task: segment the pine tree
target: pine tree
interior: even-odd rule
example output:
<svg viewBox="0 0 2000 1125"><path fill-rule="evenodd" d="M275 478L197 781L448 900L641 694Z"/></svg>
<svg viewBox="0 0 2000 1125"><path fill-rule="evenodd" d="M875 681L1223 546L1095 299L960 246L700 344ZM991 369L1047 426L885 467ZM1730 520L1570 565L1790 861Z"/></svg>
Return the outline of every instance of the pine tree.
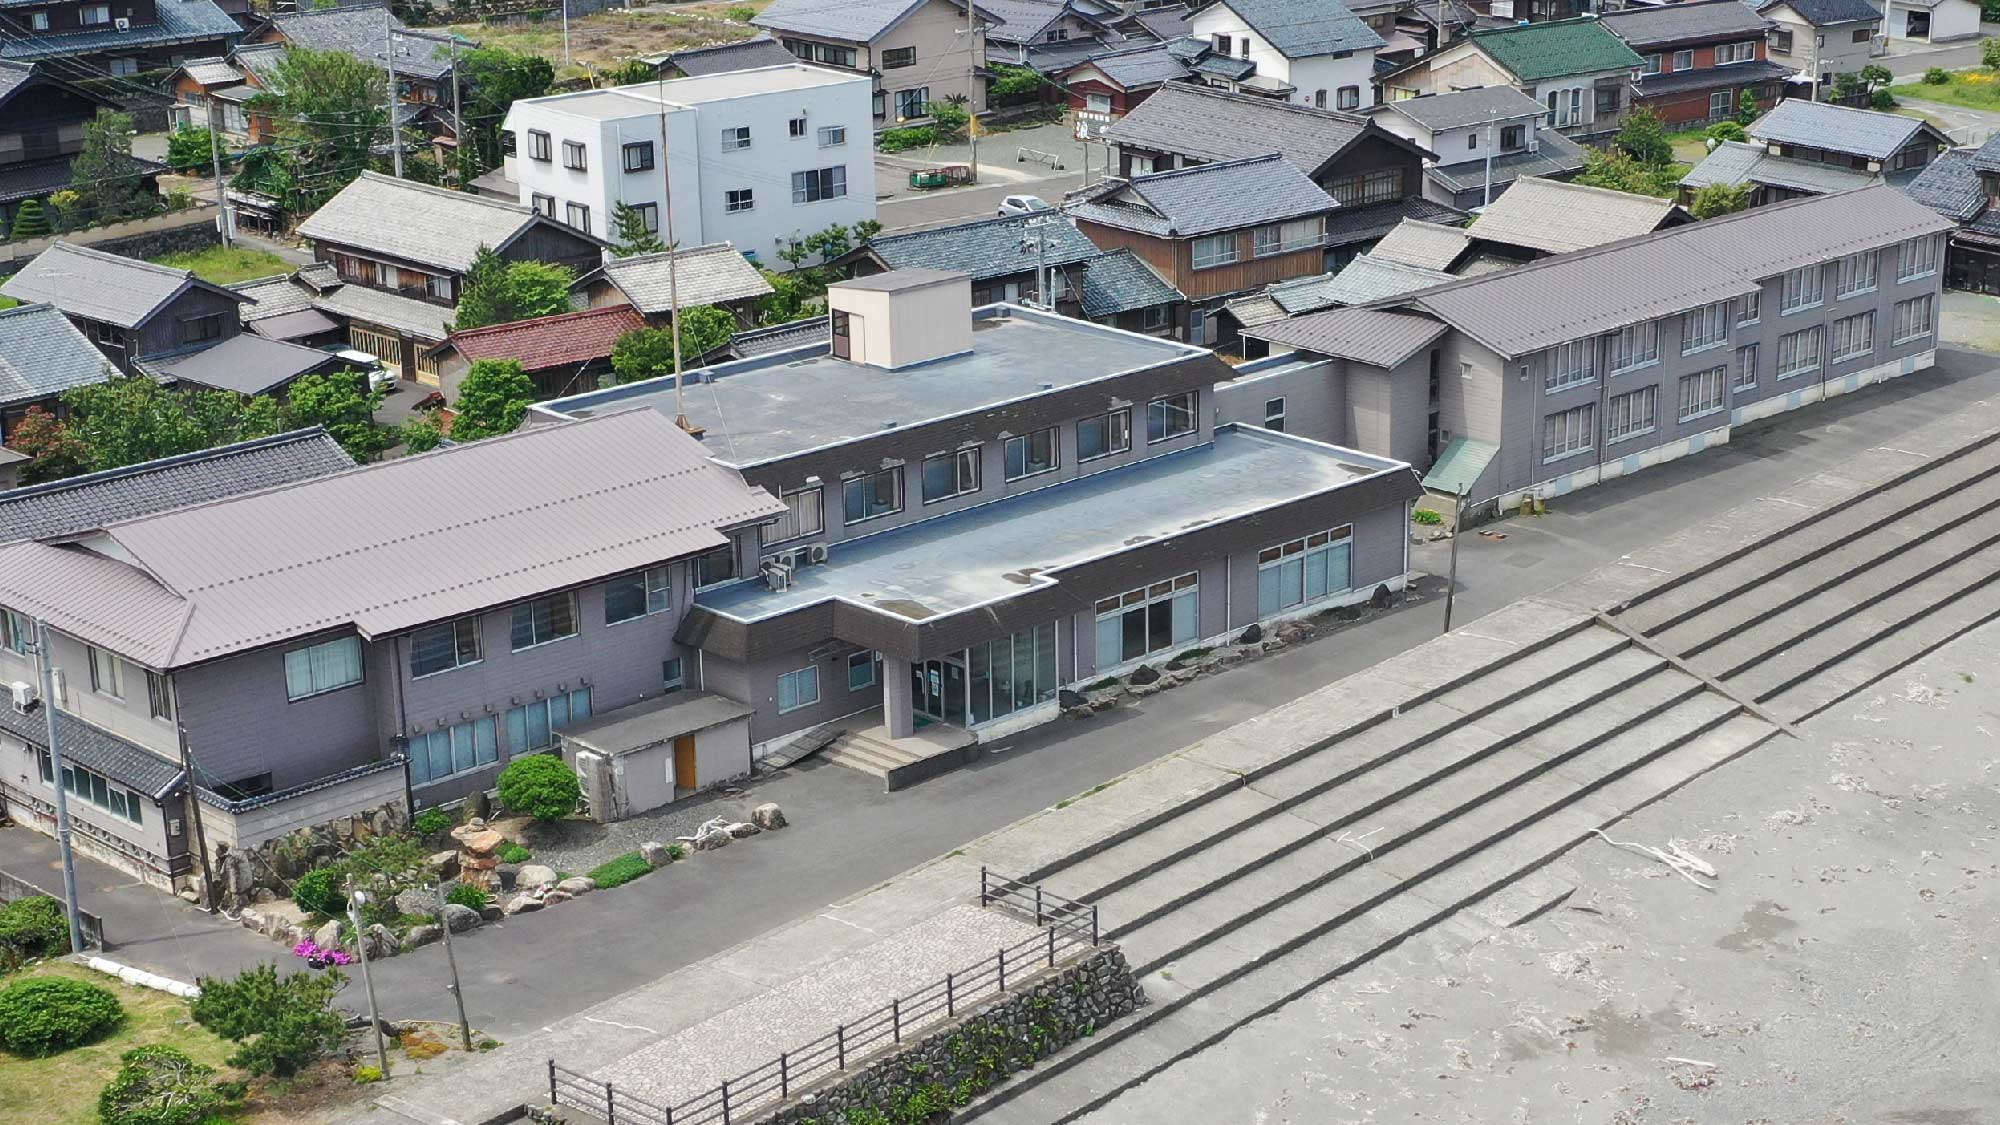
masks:
<svg viewBox="0 0 2000 1125"><path fill-rule="evenodd" d="M31 198L22 202L17 208L14 223L9 237L14 240L23 240L47 236L51 233L51 226L42 200Z"/></svg>
<svg viewBox="0 0 2000 1125"><path fill-rule="evenodd" d="M647 229L644 215L639 208L622 201L616 204L614 211L614 224L617 244L614 248L614 254L620 258L665 251L667 247L656 232Z"/></svg>

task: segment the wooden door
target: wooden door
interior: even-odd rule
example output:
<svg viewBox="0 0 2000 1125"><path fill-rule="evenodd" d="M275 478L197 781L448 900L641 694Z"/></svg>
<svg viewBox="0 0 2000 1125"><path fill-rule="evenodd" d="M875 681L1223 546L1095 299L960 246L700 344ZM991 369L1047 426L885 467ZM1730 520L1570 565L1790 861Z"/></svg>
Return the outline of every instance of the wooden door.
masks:
<svg viewBox="0 0 2000 1125"><path fill-rule="evenodd" d="M675 786L678 791L686 792L694 790L697 786L696 759L696 741L694 735L684 735L676 738L674 744L674 770Z"/></svg>

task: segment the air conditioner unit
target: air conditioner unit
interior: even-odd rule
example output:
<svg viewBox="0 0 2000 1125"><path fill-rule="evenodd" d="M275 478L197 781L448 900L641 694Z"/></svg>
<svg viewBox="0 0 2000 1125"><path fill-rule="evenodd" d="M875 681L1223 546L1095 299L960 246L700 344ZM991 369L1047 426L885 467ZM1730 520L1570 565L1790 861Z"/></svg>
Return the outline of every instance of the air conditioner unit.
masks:
<svg viewBox="0 0 2000 1125"><path fill-rule="evenodd" d="M808 562L813 565L825 564L829 557L829 551L827 546L823 544L814 544L806 547Z"/></svg>
<svg viewBox="0 0 2000 1125"><path fill-rule="evenodd" d="M9 685L11 694L13 708L17 713L28 714L34 707L38 698L38 692L34 684L15 680Z"/></svg>
<svg viewBox="0 0 2000 1125"><path fill-rule="evenodd" d="M764 578L770 590L778 593L790 588L794 569L788 564L774 558L765 562L760 568L760 572Z"/></svg>
<svg viewBox="0 0 2000 1125"><path fill-rule="evenodd" d="M115 29L121 32L130 30L130 21L128 18L120 17L113 20Z"/></svg>

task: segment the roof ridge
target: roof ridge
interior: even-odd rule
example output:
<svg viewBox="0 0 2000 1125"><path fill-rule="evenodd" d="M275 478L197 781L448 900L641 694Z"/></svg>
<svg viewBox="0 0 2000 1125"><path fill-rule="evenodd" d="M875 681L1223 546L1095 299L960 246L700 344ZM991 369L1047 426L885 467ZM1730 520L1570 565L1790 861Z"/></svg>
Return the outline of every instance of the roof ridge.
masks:
<svg viewBox="0 0 2000 1125"><path fill-rule="evenodd" d="M38 313L48 311L61 312L48 302L26 302L11 308L0 310L0 319L5 319L31 313Z"/></svg>
<svg viewBox="0 0 2000 1125"><path fill-rule="evenodd" d="M356 179L396 185L397 187L532 217L542 217L531 208L480 195L404 179L371 170L363 170Z"/></svg>
<svg viewBox="0 0 2000 1125"><path fill-rule="evenodd" d="M1166 82L1153 96L1170 89L1256 107L1325 118L1363 126L1370 124L1372 119L1366 116L1330 109L1278 101L1268 97L1246 94L1176 79ZM1742 0L1714 0L1714 2L1740 3Z"/></svg>
<svg viewBox="0 0 2000 1125"><path fill-rule="evenodd" d="M316 425L186 453L178 454L0 492L0 504L27 497L51 494L89 485L130 477L179 465L210 461L259 449L300 442L328 435L323 426Z"/></svg>
<svg viewBox="0 0 2000 1125"><path fill-rule="evenodd" d="M677 248L671 251L663 250L614 258L605 264L607 267L618 264L657 260L665 260L670 252L680 258L695 254L713 254L725 249L735 253L735 247L730 239L683 248Z"/></svg>
<svg viewBox="0 0 2000 1125"><path fill-rule="evenodd" d="M1184 176L1209 170L1280 160L1282 155L1275 152L1208 162L1197 165L1126 178L1125 183L1135 186L1142 183L1156 183L1170 178Z"/></svg>
<svg viewBox="0 0 2000 1125"><path fill-rule="evenodd" d="M85 245L58 239L43 252L60 249L67 252L78 253L107 262L154 273L186 279L201 280L194 275L192 270L175 268L144 260L111 253Z"/></svg>
<svg viewBox="0 0 2000 1125"><path fill-rule="evenodd" d="M476 328L448 333L448 339L462 339L492 334L501 329L519 329L523 326L570 320L587 317L597 317L628 313L639 317L638 311L632 305L608 305L571 311L482 326Z"/></svg>
<svg viewBox="0 0 2000 1125"><path fill-rule="evenodd" d="M1555 180L1543 176L1525 175L1515 179L1513 187L1529 181L1547 186L1559 192L1570 191L1596 193L1599 197L1609 198L1616 197L1620 202L1635 207L1644 204L1671 209L1675 204L1674 200L1594 185ZM1717 2L1740 4L1740 0L1713 0ZM1510 193L1502 194L1495 204L1505 200Z"/></svg>

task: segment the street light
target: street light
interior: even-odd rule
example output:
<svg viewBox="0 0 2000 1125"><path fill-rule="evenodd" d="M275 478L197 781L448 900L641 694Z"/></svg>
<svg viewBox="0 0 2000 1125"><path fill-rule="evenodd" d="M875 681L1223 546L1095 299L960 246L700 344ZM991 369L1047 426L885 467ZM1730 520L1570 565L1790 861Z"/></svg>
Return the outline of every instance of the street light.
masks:
<svg viewBox="0 0 2000 1125"><path fill-rule="evenodd" d="M381 1074L384 1079L389 1078L390 1068L386 1053L386 1046L369 969L369 960L366 950L366 935L362 924L361 907L367 903L367 892L355 890L351 876L347 882L348 915L354 931L358 958L361 968L368 1005L370 1022L374 1036Z"/></svg>

